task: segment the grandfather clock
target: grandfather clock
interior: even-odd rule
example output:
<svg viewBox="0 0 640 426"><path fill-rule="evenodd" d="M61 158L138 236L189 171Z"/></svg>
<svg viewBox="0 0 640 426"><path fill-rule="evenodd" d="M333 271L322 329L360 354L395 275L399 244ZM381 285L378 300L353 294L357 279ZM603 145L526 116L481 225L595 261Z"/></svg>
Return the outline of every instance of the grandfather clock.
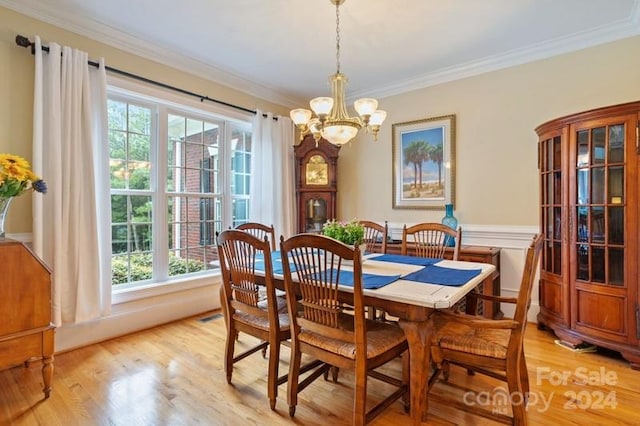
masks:
<svg viewBox="0 0 640 426"><path fill-rule="evenodd" d="M321 233L323 223L336 217L337 175L337 160L340 147L332 144L324 139L320 139L317 144L311 134L304 137L300 144L294 146L296 181L296 193L298 213L298 233Z"/></svg>

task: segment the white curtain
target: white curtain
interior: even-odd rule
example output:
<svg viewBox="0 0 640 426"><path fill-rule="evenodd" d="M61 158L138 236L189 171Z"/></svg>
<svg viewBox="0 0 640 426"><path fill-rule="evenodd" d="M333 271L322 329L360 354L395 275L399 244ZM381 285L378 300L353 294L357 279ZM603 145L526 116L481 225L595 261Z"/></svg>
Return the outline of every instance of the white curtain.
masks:
<svg viewBox="0 0 640 426"><path fill-rule="evenodd" d="M278 238L282 234L286 238L295 234L296 220L295 212L294 159L293 149L295 134L294 126L290 118L281 116L274 120L271 113L264 114L258 109L253 121L253 134L250 213L250 220L268 225L273 224Z"/></svg>
<svg viewBox="0 0 640 426"><path fill-rule="evenodd" d="M106 74L102 59L98 68L88 65L88 53L50 43L48 54L42 51L40 38L36 37L35 44L34 121L33 167L48 185L48 193L33 195L33 238L35 251L52 270L53 286L53 321L57 326L88 321L109 313L111 301L110 268L110 255L104 251L110 248L110 214L107 121Z"/></svg>

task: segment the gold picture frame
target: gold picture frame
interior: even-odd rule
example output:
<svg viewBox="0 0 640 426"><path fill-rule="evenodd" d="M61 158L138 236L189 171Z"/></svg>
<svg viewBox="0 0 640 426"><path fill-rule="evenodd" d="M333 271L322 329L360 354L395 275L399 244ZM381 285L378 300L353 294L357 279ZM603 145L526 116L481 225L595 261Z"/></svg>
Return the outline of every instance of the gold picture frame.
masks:
<svg viewBox="0 0 640 426"><path fill-rule="evenodd" d="M443 116L392 124L392 163L393 177L392 204L393 209L411 209L444 210L445 204L455 204L455 115Z"/></svg>

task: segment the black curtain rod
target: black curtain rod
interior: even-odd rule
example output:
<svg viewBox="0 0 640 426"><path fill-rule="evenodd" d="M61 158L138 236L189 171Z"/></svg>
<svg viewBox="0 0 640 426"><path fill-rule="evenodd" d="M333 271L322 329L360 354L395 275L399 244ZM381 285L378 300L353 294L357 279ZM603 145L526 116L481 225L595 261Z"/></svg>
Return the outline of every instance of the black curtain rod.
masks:
<svg viewBox="0 0 640 426"><path fill-rule="evenodd" d="M125 71L105 65L107 71L151 84L187 95L199 98L201 102L208 101L250 113L255 114L258 112L257 111L246 108L202 95L157 81ZM17 35L15 40L17 45L26 48L31 48L31 53L35 55L35 43L30 41L27 36ZM88 59L88 64L95 67L99 67L99 63ZM48 46L42 45L42 50L48 53L50 49ZM267 115L263 113L263 117L267 117ZM272 117L276 120L277 120L277 117Z"/></svg>

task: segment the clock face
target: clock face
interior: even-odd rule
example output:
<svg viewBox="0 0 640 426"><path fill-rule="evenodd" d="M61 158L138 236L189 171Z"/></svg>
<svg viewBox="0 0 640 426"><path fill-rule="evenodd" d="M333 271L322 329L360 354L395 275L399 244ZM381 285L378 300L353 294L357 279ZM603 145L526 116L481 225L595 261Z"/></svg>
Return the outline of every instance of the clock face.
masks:
<svg viewBox="0 0 640 426"><path fill-rule="evenodd" d="M312 155L306 165L305 176L307 185L328 185L328 165L325 160L321 155Z"/></svg>

